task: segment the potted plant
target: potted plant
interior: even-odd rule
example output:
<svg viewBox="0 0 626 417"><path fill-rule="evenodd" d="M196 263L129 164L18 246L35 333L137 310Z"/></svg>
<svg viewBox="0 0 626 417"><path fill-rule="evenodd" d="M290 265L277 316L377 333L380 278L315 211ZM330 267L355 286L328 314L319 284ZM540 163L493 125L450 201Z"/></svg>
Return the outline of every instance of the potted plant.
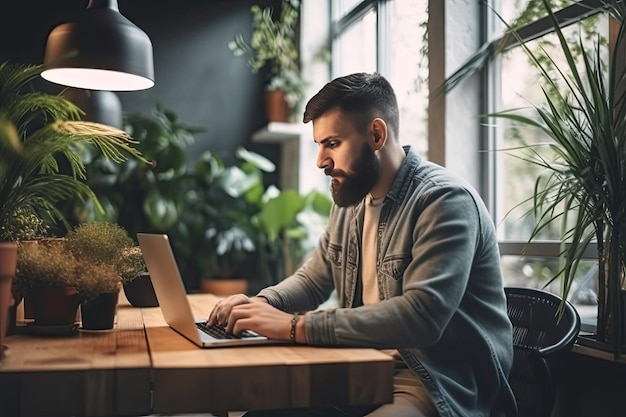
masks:
<svg viewBox="0 0 626 417"><path fill-rule="evenodd" d="M85 181L85 165L78 150L82 147L92 147L98 149L110 162L117 163L130 159L148 163L134 147L136 143L126 132L104 125L80 120L82 113L80 109L59 95L52 95L32 89L32 82L41 74L41 65L13 64L5 62L0 65L0 125L4 134L0 134L0 238L7 240L18 239L25 221L33 216L50 225L67 224L67 220L58 206L61 202L73 199L92 202L98 211L103 209L94 194Z"/></svg>
<svg viewBox="0 0 626 417"><path fill-rule="evenodd" d="M200 281L201 289L206 292L221 293L221 287L237 287L222 291L235 292L247 292L246 270L255 249L251 219L254 214L254 206L248 201L263 192L263 172L270 172L276 168L273 163L260 155L249 151L244 148L238 148L236 154L241 162L236 165L226 166L220 157L210 152L206 152L197 160L189 174L193 182L187 191L181 220L174 229L172 238L173 250L188 262L181 262L188 274L195 275Z"/></svg>
<svg viewBox="0 0 626 417"><path fill-rule="evenodd" d="M103 209L85 181L85 166L79 152L80 147L95 148L114 163L135 159L147 162L134 147L135 142L126 132L101 124L81 121L82 111L60 95L47 94L34 88L34 81L39 77L42 70L42 65L18 64L3 62L0 66L0 241L17 242L44 236L52 226L67 230L69 226L66 218L58 206L62 202L74 199L92 202L98 211Z"/></svg>
<svg viewBox="0 0 626 417"><path fill-rule="evenodd" d="M109 329L113 327L119 292L124 284L130 282L146 270L141 251L123 227L117 224L108 222L89 222L77 226L65 236L64 243L66 249L77 261L76 273L79 281L78 288L80 293L81 303L82 324L83 328L95 330Z"/></svg>
<svg viewBox="0 0 626 417"><path fill-rule="evenodd" d="M17 271L15 282L15 290L21 293L28 293L33 305L36 326L48 325L63 326L73 326L78 305L82 306L83 328L96 329L112 328L120 288L123 283L131 280L146 269L140 250L122 227L114 223L94 222L79 225L62 238L22 241L18 242ZM89 325L85 317L91 306L102 294L108 299L108 311L110 316L104 320L108 325ZM56 297L60 293L64 298L54 304L49 304L52 295ZM102 308L100 301L95 302ZM47 310L50 305L53 311Z"/></svg>
<svg viewBox="0 0 626 417"><path fill-rule="evenodd" d="M49 225L30 208L23 208L21 207L16 209L8 224L9 226L4 228L2 236L0 240L8 244L15 244L17 253L17 242L24 242L39 241L44 242L48 235ZM11 296L12 300L10 304L7 334L13 333L16 327L17 311L18 306L22 301L24 294L11 286ZM25 312L25 317L29 318L33 318L32 303L24 301Z"/></svg>
<svg viewBox="0 0 626 417"><path fill-rule="evenodd" d="M280 279L298 263L304 249L303 245L318 212L327 217L330 210L330 198L318 192L313 192L305 196L293 190L280 190L274 186L265 187L263 177L264 173L275 171L275 165L260 154L241 147L236 150L238 163L227 167L218 156L207 152L195 163L191 172L195 185L189 188L185 201L185 209L172 235L172 246L185 262L180 262L186 272L197 276L206 291L215 292L215 284L236 281L240 282L242 277L249 292L253 292ZM237 292L243 291L241 286Z"/></svg>
<svg viewBox="0 0 626 417"><path fill-rule="evenodd" d="M529 152L519 157L542 168L544 173L537 178L534 193L531 197L536 224L529 240L532 241L553 224L558 224L561 231L560 269L554 279L560 279L561 295L565 301L574 282L574 276L587 245L595 245L598 252L598 302L597 333L592 337L579 337L578 342L612 352L616 358L626 350L624 327L626 310L623 290L626 265L626 144L626 107L624 101L626 86L626 70L620 57L626 44L626 6L622 2L602 1L603 6L617 22L619 27L607 69L599 54L602 40L598 37L593 51L581 43L571 45L564 36L559 23L547 0L541 0L558 38L560 50L566 58L566 66L560 68L552 56L545 51L530 51L518 36L518 40L544 81L543 91L546 105L533 106L534 116L529 116L512 111L503 111L488 116L509 119L518 125L540 130L553 140L548 144L554 155L549 158L536 147L525 147ZM472 68L471 63L455 73L453 85ZM515 30L509 28L510 36L517 36Z"/></svg>
<svg viewBox="0 0 626 417"><path fill-rule="evenodd" d="M33 308L34 324L37 329L43 326L51 326L60 327L67 331L73 330L77 309L80 303L79 294L79 278L76 273L77 265L76 259L67 252L62 239L56 240L38 240L18 242L16 276L14 282L14 291L20 294L27 294Z"/></svg>
<svg viewBox="0 0 626 417"><path fill-rule="evenodd" d="M122 284L130 281L146 270L140 249L122 226L109 222L89 222L77 226L64 237L64 245L68 252L80 262L80 268L88 267L106 267L107 274L105 280L103 274L97 279L87 274L78 273L85 276L81 277L79 287L83 300L89 300L103 293L118 293L121 289Z"/></svg>
<svg viewBox="0 0 626 417"><path fill-rule="evenodd" d="M300 71L299 52L296 42L296 33L299 24L300 0L282 0L280 11L276 18L271 7L262 8L257 5L252 5L250 10L252 15L252 32L250 40L246 41L242 34L237 34L233 41L229 42L228 47L235 56L241 56L245 57L253 73L264 71L267 78L266 87L266 102L269 121L287 122L292 115L296 113L304 96L305 83L302 78Z"/></svg>

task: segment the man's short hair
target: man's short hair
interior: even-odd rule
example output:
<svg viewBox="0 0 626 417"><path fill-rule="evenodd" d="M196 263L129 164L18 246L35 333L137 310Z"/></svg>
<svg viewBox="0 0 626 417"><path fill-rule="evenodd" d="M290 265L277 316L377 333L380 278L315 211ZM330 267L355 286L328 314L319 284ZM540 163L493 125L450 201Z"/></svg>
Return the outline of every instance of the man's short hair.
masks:
<svg viewBox="0 0 626 417"><path fill-rule="evenodd" d="M398 138L399 124L399 111L395 93L390 83L384 77L377 73L355 73L334 79L328 83L307 102L302 121L306 123L315 119L331 109L337 107L345 114L351 117L356 128L360 131L366 129L372 119L378 117L384 120L396 139Z"/></svg>

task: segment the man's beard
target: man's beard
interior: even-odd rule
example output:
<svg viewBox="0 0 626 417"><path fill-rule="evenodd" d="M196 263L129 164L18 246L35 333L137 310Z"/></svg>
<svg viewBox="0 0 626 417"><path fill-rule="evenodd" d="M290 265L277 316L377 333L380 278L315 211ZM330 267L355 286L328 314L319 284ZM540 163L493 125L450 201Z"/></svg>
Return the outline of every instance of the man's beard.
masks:
<svg viewBox="0 0 626 417"><path fill-rule="evenodd" d="M380 162L376 157L375 153L367 144L363 144L362 151L359 159L357 159L349 174L340 170L328 172L325 174L335 177L331 182L331 191L334 202L341 207L345 207L353 205L362 200L373 187L378 179L380 171Z"/></svg>

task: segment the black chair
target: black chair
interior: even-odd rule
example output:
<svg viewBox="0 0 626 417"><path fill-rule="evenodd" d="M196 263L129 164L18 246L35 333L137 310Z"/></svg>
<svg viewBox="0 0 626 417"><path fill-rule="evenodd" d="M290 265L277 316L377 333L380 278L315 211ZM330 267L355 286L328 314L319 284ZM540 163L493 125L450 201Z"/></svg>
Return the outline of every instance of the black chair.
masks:
<svg viewBox="0 0 626 417"><path fill-rule="evenodd" d="M580 329L580 318L575 308L567 301L563 306L563 312L559 314L562 299L557 295L539 289L516 287L505 287L508 314L513 326L514 361L509 379L518 403L518 417L550 417L555 403L558 379L564 358L571 350Z"/></svg>

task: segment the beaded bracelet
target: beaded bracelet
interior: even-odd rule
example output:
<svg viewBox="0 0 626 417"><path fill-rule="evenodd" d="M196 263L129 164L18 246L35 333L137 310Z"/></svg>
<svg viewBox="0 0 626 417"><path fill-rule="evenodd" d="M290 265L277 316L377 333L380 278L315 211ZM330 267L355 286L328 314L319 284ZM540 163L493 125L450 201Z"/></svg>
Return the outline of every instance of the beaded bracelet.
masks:
<svg viewBox="0 0 626 417"><path fill-rule="evenodd" d="M296 327L298 320L299 315L297 312L293 314L291 321L290 335L290 339L292 342L296 342Z"/></svg>

